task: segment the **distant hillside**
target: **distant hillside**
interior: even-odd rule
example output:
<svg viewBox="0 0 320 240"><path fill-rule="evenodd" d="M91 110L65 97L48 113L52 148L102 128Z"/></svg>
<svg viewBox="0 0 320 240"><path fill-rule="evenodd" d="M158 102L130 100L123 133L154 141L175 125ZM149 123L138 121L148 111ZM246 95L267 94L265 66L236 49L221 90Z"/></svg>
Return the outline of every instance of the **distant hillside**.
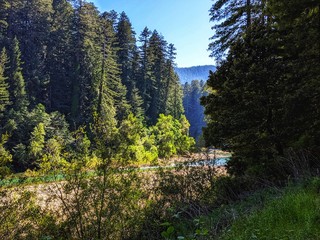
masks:
<svg viewBox="0 0 320 240"><path fill-rule="evenodd" d="M204 86L207 80L209 75L209 71L215 71L216 67L212 65L207 65L203 66L197 66L186 68L176 68L175 71L179 75L180 81L183 86L183 104L186 116L190 124L189 134L196 139L199 144L201 142L200 137L202 133L202 128L206 126L204 115L204 107L200 105L200 98L206 94L204 90Z"/></svg>
<svg viewBox="0 0 320 240"><path fill-rule="evenodd" d="M197 66L185 68L175 68L176 71L179 76L181 83L183 84L187 82L189 82L189 83L193 80L207 80L209 75L209 71L215 71L216 67L212 65L207 65L203 66Z"/></svg>

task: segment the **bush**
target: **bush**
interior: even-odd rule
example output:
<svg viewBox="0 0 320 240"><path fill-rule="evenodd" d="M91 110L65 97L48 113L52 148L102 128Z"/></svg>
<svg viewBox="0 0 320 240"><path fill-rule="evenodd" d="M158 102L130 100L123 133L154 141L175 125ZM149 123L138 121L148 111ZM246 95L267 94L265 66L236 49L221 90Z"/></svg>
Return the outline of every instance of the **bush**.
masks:
<svg viewBox="0 0 320 240"><path fill-rule="evenodd" d="M191 150L195 143L194 139L188 136L189 123L183 115L180 120L175 119L171 116L166 116L161 113L156 124L152 129L152 133L156 136L156 144L159 152L159 156L164 158L168 158L176 154L183 154Z"/></svg>

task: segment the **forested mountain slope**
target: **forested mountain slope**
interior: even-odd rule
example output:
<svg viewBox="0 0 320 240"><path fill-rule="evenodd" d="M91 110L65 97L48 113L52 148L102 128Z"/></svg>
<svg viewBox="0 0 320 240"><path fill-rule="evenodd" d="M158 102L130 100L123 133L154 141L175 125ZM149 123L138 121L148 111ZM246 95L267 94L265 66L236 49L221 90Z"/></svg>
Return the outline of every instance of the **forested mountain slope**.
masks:
<svg viewBox="0 0 320 240"><path fill-rule="evenodd" d="M206 126L204 115L204 108L200 104L200 98L205 95L205 85L209 75L209 71L215 71L216 67L212 65L207 65L203 66L195 66L187 68L175 68L175 70L178 75L181 82L183 86L183 105L185 110L185 114L187 118L190 123L190 136L191 136L198 140L202 133L202 128Z"/></svg>
<svg viewBox="0 0 320 240"><path fill-rule="evenodd" d="M190 127L189 134L198 141L202 133L202 128L206 126L205 118L204 113L204 108L200 103L200 98L206 94L205 89L205 81L201 80L202 81L196 80L192 80L190 83L186 82L183 86L183 105L185 110L185 114L190 124Z"/></svg>
<svg viewBox="0 0 320 240"><path fill-rule="evenodd" d="M203 66L195 66L184 68L175 68L175 70L178 75L180 79L180 82L183 84L187 82L191 83L192 80L202 80L206 81L207 80L209 75L209 71L215 71L216 67L212 65L207 65Z"/></svg>

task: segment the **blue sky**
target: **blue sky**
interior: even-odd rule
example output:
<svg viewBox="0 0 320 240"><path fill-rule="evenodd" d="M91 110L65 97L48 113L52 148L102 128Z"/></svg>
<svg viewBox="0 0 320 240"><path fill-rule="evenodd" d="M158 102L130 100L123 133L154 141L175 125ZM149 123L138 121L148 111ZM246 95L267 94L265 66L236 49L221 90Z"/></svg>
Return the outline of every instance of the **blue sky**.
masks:
<svg viewBox="0 0 320 240"><path fill-rule="evenodd" d="M146 25L151 30L155 29L164 36L168 43L173 43L177 49L177 57L176 61L179 67L187 67L201 65L214 65L214 60L207 55L211 54L207 51L209 40L213 33L211 29L212 23L209 22L209 10L212 4L212 0L91 0L98 8L101 12L113 10L120 12L125 11L130 19L134 29L138 36Z"/></svg>

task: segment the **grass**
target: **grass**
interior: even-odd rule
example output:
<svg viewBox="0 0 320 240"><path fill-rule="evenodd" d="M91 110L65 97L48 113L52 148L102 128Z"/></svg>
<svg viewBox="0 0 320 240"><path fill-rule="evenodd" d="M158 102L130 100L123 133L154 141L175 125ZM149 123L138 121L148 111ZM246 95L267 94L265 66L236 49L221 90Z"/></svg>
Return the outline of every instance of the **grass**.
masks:
<svg viewBox="0 0 320 240"><path fill-rule="evenodd" d="M34 184L45 183L60 181L61 181L65 180L65 176L61 174L55 175L39 176L29 177L31 176L26 176L22 174L16 174L12 176L1 180L0 181L0 187L12 187L28 185Z"/></svg>
<svg viewBox="0 0 320 240"><path fill-rule="evenodd" d="M256 239L263 240L315 240L320 239L320 179L314 179L310 184L296 187L290 187L286 189L284 195L271 201L267 202L264 208L249 215L238 219L234 222L229 230L223 235L221 239L226 240L252 240Z"/></svg>
<svg viewBox="0 0 320 240"><path fill-rule="evenodd" d="M212 239L220 239L222 233L226 232L232 225L236 219L242 219L247 215L253 212L257 211L265 206L266 202L270 201L275 198L282 194L278 188L271 188L258 191L242 200L243 201L234 202L230 204L222 205L213 209L206 215L197 216L197 217L193 219L180 217L182 218L173 219L173 226L175 227L176 235L184 236L188 240L194 240L203 239L207 240ZM201 237L196 234L197 230L203 230L208 233L206 235Z"/></svg>
<svg viewBox="0 0 320 240"><path fill-rule="evenodd" d="M315 178L302 184L293 185L282 189L272 187L258 191L252 194L240 201L214 208L211 212L205 215L199 216L193 219L181 217L175 219L171 219L175 232L174 236L166 239L177 239L178 236L184 236L180 239L195 240L208 239L232 240L320 240L320 178ZM196 232L199 230L206 234L202 236Z"/></svg>

